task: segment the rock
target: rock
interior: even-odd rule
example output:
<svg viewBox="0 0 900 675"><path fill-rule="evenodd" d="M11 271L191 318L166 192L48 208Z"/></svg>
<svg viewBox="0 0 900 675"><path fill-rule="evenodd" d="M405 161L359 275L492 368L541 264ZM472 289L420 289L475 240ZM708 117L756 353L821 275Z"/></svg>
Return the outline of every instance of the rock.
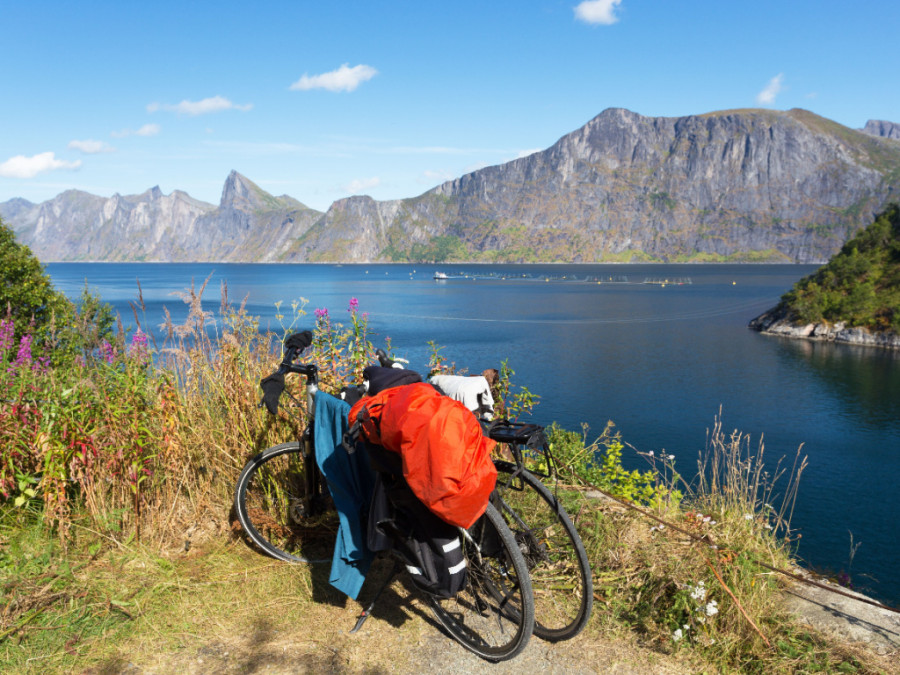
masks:
<svg viewBox="0 0 900 675"><path fill-rule="evenodd" d="M861 131L868 134L875 136L900 140L900 124L892 122L880 120L869 120Z"/></svg>
<svg viewBox="0 0 900 675"><path fill-rule="evenodd" d="M140 195L103 198L72 190L39 205L15 199L0 205L0 214L41 260L118 260L329 261L352 262L440 258L444 249L506 262L746 260L810 263L824 261L900 192L900 145L886 126L872 125L865 134L805 111L741 110L674 118L646 117L624 109L608 109L546 150L461 176L413 198L380 202L364 195L336 201L324 215L287 196L272 196L235 171L228 176L217 208L177 191L166 197L156 187Z"/></svg>

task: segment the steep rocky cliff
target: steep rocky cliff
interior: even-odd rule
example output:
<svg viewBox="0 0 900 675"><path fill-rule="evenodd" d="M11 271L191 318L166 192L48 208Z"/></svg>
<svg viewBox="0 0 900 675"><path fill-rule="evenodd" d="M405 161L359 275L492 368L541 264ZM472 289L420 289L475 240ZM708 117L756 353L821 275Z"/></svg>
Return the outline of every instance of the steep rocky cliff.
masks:
<svg viewBox="0 0 900 675"><path fill-rule="evenodd" d="M900 140L900 124L882 120L869 120L862 130L865 133L875 136Z"/></svg>
<svg viewBox="0 0 900 675"><path fill-rule="evenodd" d="M37 206L24 200L13 200L0 204L0 215L42 261L87 260L113 261L258 260L275 260L323 214L289 197L273 197L235 171L226 179L219 207L194 199L179 190L165 196L157 186L139 195L122 196L117 194L107 199L76 190L69 190Z"/></svg>
<svg viewBox="0 0 900 675"><path fill-rule="evenodd" d="M623 109L606 111L547 150L504 165L484 169L440 186L409 206L409 221L435 224L434 213L446 224L443 233L461 237L471 251L516 252L521 259L550 257L571 260L615 260L760 259L806 262L825 260L891 198L896 198L900 181L900 144L854 131L807 112L737 111L682 118L646 118Z"/></svg>
<svg viewBox="0 0 900 675"><path fill-rule="evenodd" d="M380 202L364 196L336 201L324 215L288 197L273 197L234 171L227 179L218 208L176 192L164 197L157 188L136 196L105 199L71 191L39 206L15 199L0 205L0 214L42 260L102 259L115 260L410 261L423 260L544 261L825 261L888 202L900 197L900 143L871 122L864 133L804 111L739 110L678 118L648 118L623 109L609 109L545 150L508 163L479 170L439 186L415 198Z"/></svg>

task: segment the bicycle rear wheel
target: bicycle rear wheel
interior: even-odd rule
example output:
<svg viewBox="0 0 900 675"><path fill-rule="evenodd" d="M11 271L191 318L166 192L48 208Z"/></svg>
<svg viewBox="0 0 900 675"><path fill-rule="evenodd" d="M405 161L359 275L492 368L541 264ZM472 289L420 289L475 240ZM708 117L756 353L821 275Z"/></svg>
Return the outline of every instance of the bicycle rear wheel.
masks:
<svg viewBox="0 0 900 675"><path fill-rule="evenodd" d="M452 636L470 651L487 660L496 662L512 658L523 650L531 636L534 624L534 604L527 567L511 532L494 506L489 504L486 513L467 531L460 536L467 568L467 586L449 600L428 596L434 614Z"/></svg>
<svg viewBox="0 0 900 675"><path fill-rule="evenodd" d="M556 498L539 479L525 469L516 475L516 465L509 462L495 460L498 473L496 491L500 501L499 509L512 532L528 566L535 602L535 618L534 635L553 642L572 638L582 631L590 617L593 601L593 591L591 569L583 543L571 520Z"/></svg>
<svg viewBox="0 0 900 675"><path fill-rule="evenodd" d="M306 475L307 468L299 441L295 441L274 446L253 457L244 468L237 482L234 500L235 511L242 530L257 547L270 556L289 562L331 562L338 525L337 513L322 503L327 499L323 494L308 494Z"/></svg>

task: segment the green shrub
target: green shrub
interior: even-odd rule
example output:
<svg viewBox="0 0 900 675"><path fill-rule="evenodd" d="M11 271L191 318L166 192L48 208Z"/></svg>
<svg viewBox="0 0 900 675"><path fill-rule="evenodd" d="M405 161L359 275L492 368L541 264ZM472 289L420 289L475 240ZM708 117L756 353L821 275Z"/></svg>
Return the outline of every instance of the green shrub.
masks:
<svg viewBox="0 0 900 675"><path fill-rule="evenodd" d="M884 210L872 224L846 243L838 254L813 274L797 282L791 291L782 297L781 307L805 323L846 321L850 326L861 326L876 330L900 330L900 207L894 203Z"/></svg>

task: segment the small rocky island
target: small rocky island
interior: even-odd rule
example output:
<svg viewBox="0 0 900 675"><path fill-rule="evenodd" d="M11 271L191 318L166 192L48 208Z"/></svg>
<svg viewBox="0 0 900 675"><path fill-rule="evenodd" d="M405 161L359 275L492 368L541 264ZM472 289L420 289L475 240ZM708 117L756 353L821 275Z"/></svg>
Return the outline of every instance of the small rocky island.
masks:
<svg viewBox="0 0 900 675"><path fill-rule="evenodd" d="M846 243L830 261L811 275L797 282L776 307L753 319L748 326L763 333L780 336L900 349L900 206L891 203L871 224Z"/></svg>

